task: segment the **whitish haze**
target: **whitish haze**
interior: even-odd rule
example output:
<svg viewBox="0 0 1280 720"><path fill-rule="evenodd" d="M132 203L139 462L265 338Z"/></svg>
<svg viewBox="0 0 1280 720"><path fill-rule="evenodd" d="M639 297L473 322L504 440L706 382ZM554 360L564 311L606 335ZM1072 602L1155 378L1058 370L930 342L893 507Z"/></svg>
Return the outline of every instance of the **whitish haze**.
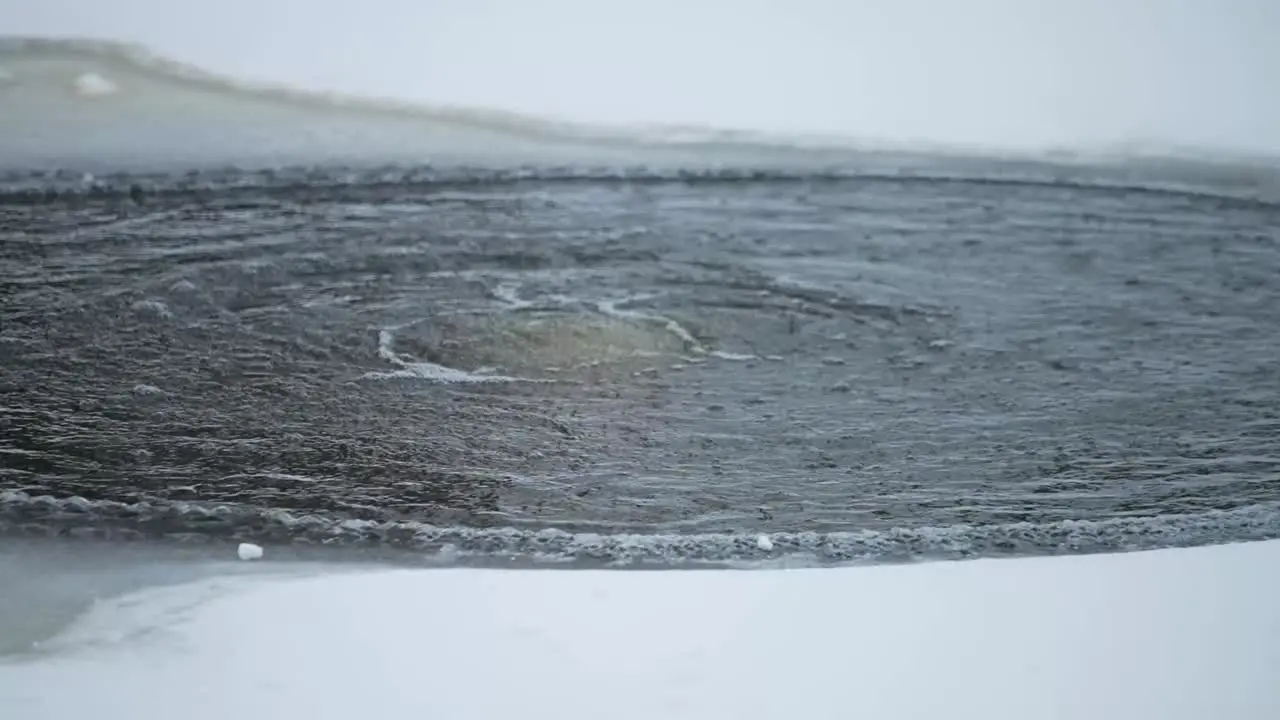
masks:
<svg viewBox="0 0 1280 720"><path fill-rule="evenodd" d="M1029 146L1141 142L1280 151L1280 4L1270 0L598 0L224 0L203 3L154 0L0 0L0 32L100 36L140 41L164 53L224 72L329 90L515 109L590 121L688 123L942 142Z"/></svg>

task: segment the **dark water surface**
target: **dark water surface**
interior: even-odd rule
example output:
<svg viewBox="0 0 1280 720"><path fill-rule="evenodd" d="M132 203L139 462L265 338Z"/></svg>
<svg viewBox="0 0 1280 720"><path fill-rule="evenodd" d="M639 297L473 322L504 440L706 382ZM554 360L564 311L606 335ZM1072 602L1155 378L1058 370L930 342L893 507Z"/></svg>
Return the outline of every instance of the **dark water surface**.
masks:
<svg viewBox="0 0 1280 720"><path fill-rule="evenodd" d="M780 547L830 558L1058 552L1280 536L1280 253L1276 245L1280 208L1260 202L1180 192L962 180L793 178L325 184L338 171L315 171L272 187L131 187L54 195L14 191L0 197L0 398L4 524L30 532L252 537L265 540L358 541L572 557L652 559L756 557L753 532L774 532Z"/></svg>
<svg viewBox="0 0 1280 720"><path fill-rule="evenodd" d="M6 534L248 540L417 549L459 558L668 563L806 556L820 561L1086 552L1280 537L1280 171L1270 164L1134 158L1102 167L1071 158L1015 160L783 146L726 134L665 143L495 116L341 103L216 79L109 44L0 39L0 525Z"/></svg>

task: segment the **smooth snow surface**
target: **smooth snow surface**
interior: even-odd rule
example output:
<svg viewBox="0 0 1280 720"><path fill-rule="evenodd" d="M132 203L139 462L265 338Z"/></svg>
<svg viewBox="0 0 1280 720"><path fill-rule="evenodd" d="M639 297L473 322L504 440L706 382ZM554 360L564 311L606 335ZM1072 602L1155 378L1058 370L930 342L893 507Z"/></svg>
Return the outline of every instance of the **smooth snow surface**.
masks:
<svg viewBox="0 0 1280 720"><path fill-rule="evenodd" d="M1238 545L1129 554L831 569L728 571L375 570L298 578L236 577L150 591L101 604L41 653L0 664L0 704L5 716L26 720L186 718L361 718L366 717L618 719L893 718L1268 719L1280 717L1279 541Z"/></svg>

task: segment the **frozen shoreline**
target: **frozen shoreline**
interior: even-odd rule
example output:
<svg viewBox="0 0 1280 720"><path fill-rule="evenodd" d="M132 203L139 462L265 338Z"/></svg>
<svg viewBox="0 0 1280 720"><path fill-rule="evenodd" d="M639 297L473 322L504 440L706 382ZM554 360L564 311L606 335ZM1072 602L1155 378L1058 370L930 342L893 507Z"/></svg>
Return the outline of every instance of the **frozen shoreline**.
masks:
<svg viewBox="0 0 1280 720"><path fill-rule="evenodd" d="M1280 715L1280 608L1273 602L1280 584L1267 569L1280 560L1280 541L1123 554L826 569L650 572L457 569L322 571L299 577L225 576L149 590L100 603L39 654L9 659L0 666L0 704L31 720L74 717L91 712L98 718L190 717L268 716L320 718L428 712L434 717L478 718L528 714L580 717L983 717L1271 718Z"/></svg>

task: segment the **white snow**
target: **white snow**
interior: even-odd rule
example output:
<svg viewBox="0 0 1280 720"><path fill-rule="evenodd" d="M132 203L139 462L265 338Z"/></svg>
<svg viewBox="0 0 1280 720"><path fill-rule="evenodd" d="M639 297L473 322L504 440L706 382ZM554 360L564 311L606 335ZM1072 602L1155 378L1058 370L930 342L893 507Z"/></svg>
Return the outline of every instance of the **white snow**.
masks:
<svg viewBox="0 0 1280 720"><path fill-rule="evenodd" d="M258 545L250 543L240 543L237 550L238 557L242 560L247 561L262 559L264 552L262 547Z"/></svg>
<svg viewBox="0 0 1280 720"><path fill-rule="evenodd" d="M73 84L74 90L80 95L86 97L101 97L115 94L118 90L117 85L107 78L97 73L89 72L77 77Z"/></svg>
<svg viewBox="0 0 1280 720"><path fill-rule="evenodd" d="M347 719L357 717L627 719L822 719L893 718L1240 720L1280 718L1280 541L1127 554L823 569L682 571L385 569L288 577L226 577L102 602L42 652L0 663L0 704L6 717L40 720L86 717L107 720L266 718Z"/></svg>

